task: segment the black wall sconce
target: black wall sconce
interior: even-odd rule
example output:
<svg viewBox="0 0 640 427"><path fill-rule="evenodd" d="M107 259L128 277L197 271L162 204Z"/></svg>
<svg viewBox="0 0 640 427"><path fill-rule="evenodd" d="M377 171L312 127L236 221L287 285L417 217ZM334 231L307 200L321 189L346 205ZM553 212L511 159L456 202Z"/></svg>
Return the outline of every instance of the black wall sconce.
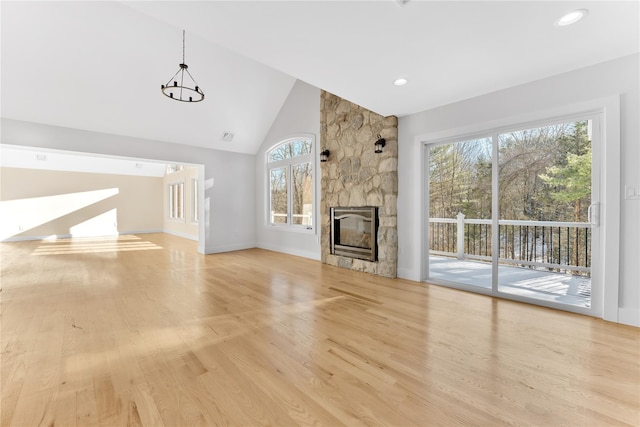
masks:
<svg viewBox="0 0 640 427"><path fill-rule="evenodd" d="M386 143L385 139L380 136L382 135L378 134L377 137L378 138L376 142L374 144L375 149L375 153L382 153L382 148L385 147Z"/></svg>
<svg viewBox="0 0 640 427"><path fill-rule="evenodd" d="M330 152L329 150L325 150L320 153L320 161L323 162L327 162L328 158L330 154Z"/></svg>

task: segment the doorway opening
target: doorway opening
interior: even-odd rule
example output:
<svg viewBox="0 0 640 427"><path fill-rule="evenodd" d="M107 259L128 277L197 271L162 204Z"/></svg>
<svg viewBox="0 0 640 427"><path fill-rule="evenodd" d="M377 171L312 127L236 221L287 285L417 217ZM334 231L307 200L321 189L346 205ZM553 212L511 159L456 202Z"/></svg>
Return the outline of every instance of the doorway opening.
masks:
<svg viewBox="0 0 640 427"><path fill-rule="evenodd" d="M41 229L55 236L66 237L91 236L114 236L124 233L173 232L155 221L150 225L138 211L127 216L126 226L121 224L122 206L117 209L107 209L102 205L97 205L121 194L130 183L118 180L120 188L103 188L105 182L112 183L113 178L131 176L131 180L152 179L160 180L167 176L169 169L176 166L175 162L49 149L2 144L2 162L0 166L17 170L32 170L85 173L90 175L72 176L76 180L81 179L83 184L69 184L77 190L69 191L63 186L72 179L68 176L54 187L55 193L43 193L43 197L24 198L19 195L10 200L2 201L5 205L2 228L0 227L0 240L36 240L43 237L37 232ZM175 205L181 207L172 211L191 225L195 225L191 236L182 236L198 241L198 252L204 253L204 204L204 165L179 163L192 169L192 181L186 182L193 191L185 198L190 202L182 206L173 202L170 195L179 195L178 191L166 191L162 186L152 187L145 181L135 187L142 197L150 193L149 189L156 188L164 194L154 194L153 200L167 199L161 205L158 201L157 209L162 211ZM100 177L94 184L93 173ZM70 227L64 229L67 223L74 225ZM136 228L129 226L135 222ZM60 223L54 223L60 217ZM98 215L93 210L100 210ZM36 187L38 182L32 182ZM156 206L154 201L150 206Z"/></svg>

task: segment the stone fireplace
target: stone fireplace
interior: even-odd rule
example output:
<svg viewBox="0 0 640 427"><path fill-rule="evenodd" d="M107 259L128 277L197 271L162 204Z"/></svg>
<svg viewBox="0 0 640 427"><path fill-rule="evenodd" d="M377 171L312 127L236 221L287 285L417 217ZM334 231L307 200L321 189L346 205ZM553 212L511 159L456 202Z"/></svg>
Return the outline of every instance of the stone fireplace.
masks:
<svg viewBox="0 0 640 427"><path fill-rule="evenodd" d="M398 159L397 132L397 120L395 116L384 117L325 91L321 92L321 121L320 150L330 150L328 161L321 163L321 254L323 263L393 278L397 277L397 188L398 184L397 163ZM366 258L353 256L353 250L346 254L332 246L332 226L331 207L354 208L366 207L376 208L378 220L377 232L370 237L375 239L375 256ZM374 153L374 144L378 134L387 141L382 153ZM364 227L363 222L359 225L350 224L351 228Z"/></svg>

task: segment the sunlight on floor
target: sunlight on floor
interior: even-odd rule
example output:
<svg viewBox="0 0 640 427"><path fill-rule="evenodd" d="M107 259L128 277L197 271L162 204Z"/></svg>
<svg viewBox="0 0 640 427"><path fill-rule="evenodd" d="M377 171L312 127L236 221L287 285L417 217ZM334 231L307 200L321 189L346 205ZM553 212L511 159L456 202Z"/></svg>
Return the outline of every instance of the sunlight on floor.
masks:
<svg viewBox="0 0 640 427"><path fill-rule="evenodd" d="M153 250L162 249L162 247L151 242L144 240L139 237L130 235L124 235L122 236L96 237L88 238L69 238L45 241L42 245L38 246L31 255L60 255L90 253L121 252L128 251Z"/></svg>

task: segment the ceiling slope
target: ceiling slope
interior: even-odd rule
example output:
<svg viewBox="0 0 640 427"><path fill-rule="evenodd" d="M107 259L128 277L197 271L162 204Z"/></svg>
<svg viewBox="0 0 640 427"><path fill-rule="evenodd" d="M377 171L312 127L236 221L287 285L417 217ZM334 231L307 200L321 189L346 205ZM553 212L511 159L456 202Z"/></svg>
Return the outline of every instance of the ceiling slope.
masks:
<svg viewBox="0 0 640 427"><path fill-rule="evenodd" d="M286 1L132 2L132 7L166 22L188 22L190 28L204 38L384 115L407 115L635 53L640 51L640 1L408 1L402 6L391 0L376 1ZM558 27L553 24L562 14L578 8L587 8L590 14L582 21L570 27ZM402 88L391 84L397 77L406 77L410 83Z"/></svg>
<svg viewBox="0 0 640 427"><path fill-rule="evenodd" d="M640 52L639 7L638 1L378 1L278 1L2 2L2 116L14 119L246 153L256 153L297 78L384 115L406 115L627 55ZM182 59L182 28L186 29L186 63L207 96L203 103L192 104L173 102L163 97L159 86L173 75ZM574 26L559 28L552 24L562 13L582 7L590 10L588 17ZM400 76L408 78L410 84L397 88L391 81ZM221 141L224 131L236 134L232 142Z"/></svg>
<svg viewBox="0 0 640 427"><path fill-rule="evenodd" d="M162 94L160 86L173 76L182 60L182 28L162 22L118 2L1 2L2 19L2 117L87 130L252 154L257 151L295 82L295 78L201 38L186 25L186 64L207 96L203 102L192 104L171 101ZM225 131L235 134L231 142L221 141Z"/></svg>

